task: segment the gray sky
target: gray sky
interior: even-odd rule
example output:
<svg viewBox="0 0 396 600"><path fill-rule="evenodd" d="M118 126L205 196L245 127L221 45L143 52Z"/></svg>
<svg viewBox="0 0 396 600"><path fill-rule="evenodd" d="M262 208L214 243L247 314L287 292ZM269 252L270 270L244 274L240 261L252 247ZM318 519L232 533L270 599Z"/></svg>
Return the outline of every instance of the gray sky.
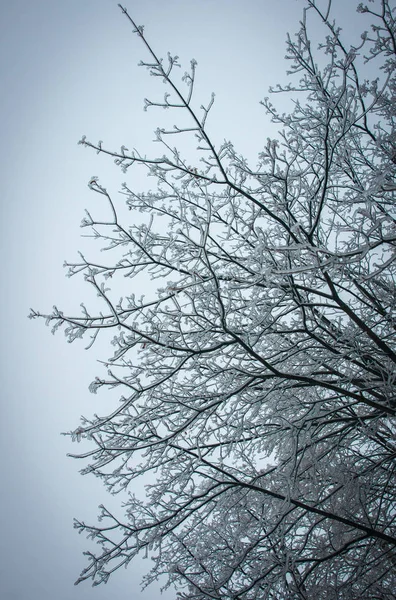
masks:
<svg viewBox="0 0 396 600"><path fill-rule="evenodd" d="M150 564L140 560L114 575L106 586L92 588L86 583L74 588L73 583L86 563L81 553L93 544L72 530L73 516L94 524L99 503L118 507L121 499L109 497L99 480L83 477L77 471L83 466L65 455L80 450L59 433L77 427L80 415L106 410L106 394L90 395L88 385L101 370L96 360L110 356L110 350L100 346L85 353L83 343L67 344L62 333L53 337L43 323L26 319L30 307L49 312L53 304L66 311L76 309L83 300L89 302L93 295L80 279L66 279L62 261L75 259L78 249L88 249L91 245L81 239L79 226L85 208L93 208L97 200L86 186L92 174L114 194L124 180L137 189L146 184L141 175L124 176L113 163L76 144L82 135L115 149L123 145L156 153L152 131L163 123L164 111L143 112L143 97L163 96L164 87L136 65L146 55L142 46L113 0L23 0L0 3L1 139L1 238L2 249L1 340L2 412L0 441L2 462L0 596L4 600L134 599L158 599L158 587L140 593L140 578ZM148 0L141 2L125 0L125 4L160 55L178 53L186 71L192 57L198 61L196 93L200 103L206 103L214 90L217 101L208 125L216 144L230 138L241 153L254 158L268 136L275 133L258 101L268 94L268 86L285 80L285 31L296 32L302 3L294 0L168 0ZM170 591L163 598L175 598Z"/></svg>

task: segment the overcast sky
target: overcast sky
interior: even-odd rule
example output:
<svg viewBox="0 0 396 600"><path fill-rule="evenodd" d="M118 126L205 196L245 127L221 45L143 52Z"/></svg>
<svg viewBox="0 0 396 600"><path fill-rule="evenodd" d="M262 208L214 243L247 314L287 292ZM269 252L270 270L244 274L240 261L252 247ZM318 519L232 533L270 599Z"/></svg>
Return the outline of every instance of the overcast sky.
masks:
<svg viewBox="0 0 396 600"><path fill-rule="evenodd" d="M100 138L108 148L134 147L155 155L152 130L162 125L163 111L142 112L144 96L163 95L164 87L136 65L146 54L114 0L21 0L0 3L1 139L1 242L2 246L1 343L1 454L2 458L0 596L3 600L158 599L160 584L140 593L140 578L149 565L144 559L115 574L107 585L93 588L88 583L72 586L86 562L81 553L93 544L72 530L73 516L94 524L100 502L118 508L122 499L109 497L99 480L79 475L80 464L65 455L79 450L59 432L77 428L81 414L89 416L106 408L106 395L91 396L87 386L101 371L97 359L107 359L112 351L98 347L86 352L82 343L67 344L62 333L53 337L43 323L26 319L30 307L49 312L54 304L65 311L77 309L82 301L90 302L91 292L78 278L66 279L62 261L75 259L78 249L89 249L86 239L82 241L79 226L85 208L92 208L97 200L86 185L94 174L114 195L124 180L137 189L145 183L138 174L129 179L111 162L76 144L83 134L96 143ZM165 57L168 50L179 55L185 71L192 57L198 61L197 104L206 103L214 90L217 100L208 127L216 144L230 138L241 153L253 158L274 131L258 101L268 94L268 86L285 80L285 31L296 32L303 2L295 0L125 0L125 5L138 24L145 24L145 33L158 53ZM175 598L175 592L167 592L163 598Z"/></svg>

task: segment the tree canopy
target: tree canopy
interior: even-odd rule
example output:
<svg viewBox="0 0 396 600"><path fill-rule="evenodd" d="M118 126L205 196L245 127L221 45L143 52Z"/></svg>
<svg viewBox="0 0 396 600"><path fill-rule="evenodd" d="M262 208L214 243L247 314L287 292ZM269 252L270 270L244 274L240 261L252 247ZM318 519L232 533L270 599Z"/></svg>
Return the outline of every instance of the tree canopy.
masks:
<svg viewBox="0 0 396 600"><path fill-rule="evenodd" d="M69 316L57 308L45 315L33 310L31 317L44 317L54 330L62 327L69 341L90 336L91 347L102 330L113 330L114 357L104 362L109 371L94 380L89 389L120 388L120 405L108 414L83 419L70 437L90 440L93 448L81 456L89 462L82 472L98 475L111 492L128 492L122 521L103 506L96 526L77 521L75 526L101 544L100 553L87 552L89 563L77 581L106 582L112 573L146 550L155 562L143 582L148 585L163 573L182 599L392 599L396 585L395 463L396 447L395 345L396 39L395 10L389 0L377 0L358 5L357 28L362 14L371 16L372 29L362 34L359 46L351 46L333 17L331 1L306 0L298 34L287 38L290 84L272 91L289 95L296 101L290 114L280 113L268 98L261 102L268 115L279 127L279 139L267 139L255 165L251 165L229 141L217 146L210 136L210 116L214 95L204 104L193 96L197 62L180 78L178 56L159 57L126 8L119 6L149 56L140 64L167 85L164 99L145 100L146 110L161 106L184 116L181 124L155 131L161 151L150 158L124 146L116 152L82 138L80 144L111 156L126 174L140 166L157 182L155 188L141 193L125 182L121 189L131 212L140 216L130 224L121 220L116 202L96 177L88 185L108 205L108 220L97 220L88 212L81 224L104 242L106 261L81 260L68 265L70 275L82 274L104 306L96 314L83 305L81 316ZM158 283L156 294L148 299L129 292L121 299L114 297L109 284L119 276L137 280L143 272ZM193 167L173 141L188 135L196 139L196 160ZM152 473L145 501L133 495L133 480ZM328 33L317 47L310 32L320 22ZM367 75L373 65L379 73L374 80Z"/></svg>

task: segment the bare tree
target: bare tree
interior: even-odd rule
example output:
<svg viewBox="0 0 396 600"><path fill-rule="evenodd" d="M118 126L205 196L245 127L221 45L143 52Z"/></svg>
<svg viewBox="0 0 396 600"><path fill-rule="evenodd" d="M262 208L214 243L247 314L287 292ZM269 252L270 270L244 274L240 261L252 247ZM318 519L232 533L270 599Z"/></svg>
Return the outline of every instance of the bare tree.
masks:
<svg viewBox="0 0 396 600"><path fill-rule="evenodd" d="M208 133L207 119L215 97L197 110L194 95L196 61L180 80L177 76L178 57L159 58L126 9L119 6L150 56L142 65L168 85L164 100L145 100L146 108L162 107L186 114L190 123L155 132L164 154L150 159L126 148L113 152L82 137L81 144L112 157L125 173L140 165L158 182L155 191L140 193L123 184L127 205L142 217L133 226L121 222L115 201L95 177L88 185L109 205L109 220L99 221L88 213L82 224L105 242L108 262L98 263L84 258L68 266L70 275L82 273L104 304L98 315L83 307L81 316L71 318L58 309L46 316L32 310L31 317L44 316L56 329L62 326L69 341L91 335L90 347L102 329L114 331L114 357L107 362L108 376L95 378L90 390L119 387L124 392L119 407L109 414L84 419L71 438L91 440L92 450L78 457L90 461L82 472L100 476L110 491L130 490L136 477L154 473L145 502L129 493L123 521L102 506L101 522L93 527L77 521L75 526L102 544L99 554L88 552L89 563L78 581L106 582L111 574L143 550L151 552L155 565L143 581L147 585L163 573L182 599L395 599L396 580L395 427L395 322L396 62L396 25L390 0L377 0L357 9L372 18L371 32L362 34L360 46L350 46L333 19L330 1L307 0L297 36L287 38L291 83L274 91L290 94L296 101L291 114L280 114L266 98L262 104L280 129L279 140L268 139L253 168L228 141L217 148ZM158 280L157 294L147 301L131 295L120 300L113 297L107 281L120 275L133 279L143 272ZM171 144L179 136L194 136L197 144L195 167ZM307 30L311 21L328 29L322 44L316 49ZM378 68L378 78L369 82L365 71L373 64Z"/></svg>

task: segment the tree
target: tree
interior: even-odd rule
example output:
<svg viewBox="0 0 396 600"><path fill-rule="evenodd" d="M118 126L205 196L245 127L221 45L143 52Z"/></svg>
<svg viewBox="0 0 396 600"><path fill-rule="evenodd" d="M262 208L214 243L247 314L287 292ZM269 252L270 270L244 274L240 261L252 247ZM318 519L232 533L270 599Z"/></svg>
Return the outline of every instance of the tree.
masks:
<svg viewBox="0 0 396 600"><path fill-rule="evenodd" d="M31 317L44 317L54 330L63 327L69 341L91 335L90 348L102 330L113 330L114 357L106 362L108 376L96 378L89 389L121 388L120 406L108 415L85 418L70 437L91 439L92 449L78 457L90 460L83 472L100 476L111 492L129 491L123 521L102 506L99 525L74 524L102 545L99 554L88 552L89 563L77 582L91 578L96 586L143 550L151 552L155 565L143 581L148 584L164 573L183 599L236 599L291 598L311 599L394 598L396 562L395 458L396 454L395 325L396 60L396 25L390 0L375 0L357 10L373 19L370 33L363 33L359 47L349 46L332 17L331 1L307 0L297 36L286 39L292 84L274 90L291 95L296 102L290 114L280 114L267 98L262 105L280 129L279 140L268 139L253 168L228 141L216 148L206 124L215 96L197 111L194 95L196 61L180 82L176 75L179 59L168 54L167 60L160 59L125 8L119 6L150 56L142 65L168 86L163 100L145 100L145 108L160 107L187 114L188 123L155 132L163 154L152 159L124 148L115 153L82 137L81 144L112 157L125 173L140 165L156 180L156 190L140 193L122 184L128 207L137 215L134 225L122 224L115 201L95 177L88 186L108 204L109 220L97 220L88 213L82 224L105 242L108 260L101 263L84 258L68 266L70 276L81 272L102 301L104 309L94 314L83 305L81 317L68 316L56 308L47 316L32 310ZM132 295L115 300L107 283L120 275L133 279L143 272L159 282L157 294L148 300ZM171 142L180 136L194 136L197 146L194 167ZM130 493L135 478L154 473L145 502ZM327 35L316 50L308 32L310 20L327 28ZM379 76L370 82L365 73L373 63Z"/></svg>

